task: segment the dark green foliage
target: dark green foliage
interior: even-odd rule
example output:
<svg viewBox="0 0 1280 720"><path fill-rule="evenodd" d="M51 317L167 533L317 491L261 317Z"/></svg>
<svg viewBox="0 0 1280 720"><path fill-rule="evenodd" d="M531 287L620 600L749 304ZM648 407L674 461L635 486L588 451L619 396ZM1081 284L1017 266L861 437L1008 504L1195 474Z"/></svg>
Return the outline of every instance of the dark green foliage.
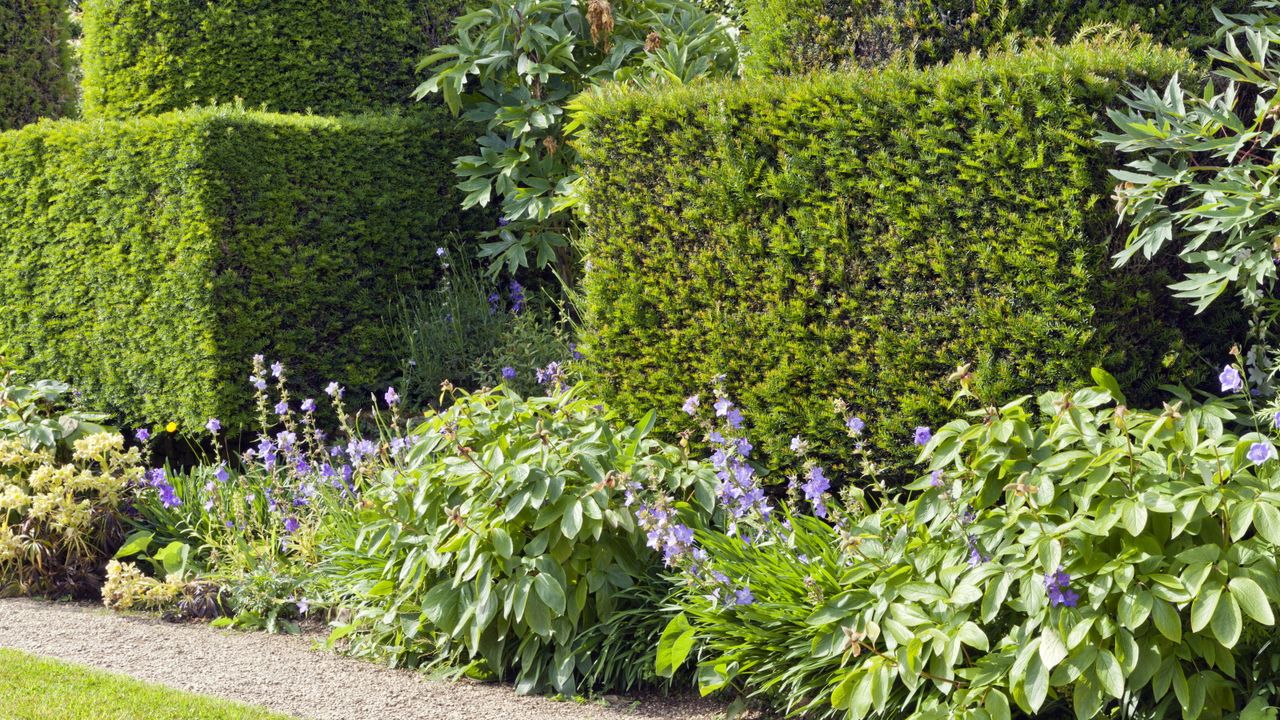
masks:
<svg viewBox="0 0 1280 720"><path fill-rule="evenodd" d="M920 64L948 61L955 53L995 47L1011 32L1031 36L1051 36L1060 41L1071 40L1080 30L1106 22L1124 28L1136 26L1166 44L1198 50L1208 45L1219 27L1212 10L1216 4L1226 13L1247 10L1252 0L1040 0L760 0L746 0L748 29L746 66L749 74L791 73L853 65L879 65L899 53Z"/></svg>
<svg viewBox="0 0 1280 720"><path fill-rule="evenodd" d="M1116 161L1094 142L1102 110L1126 82L1163 81L1188 62L1174 51L1089 44L968 60L928 71L892 70L674 90L662 94L618 93L585 101L584 201L590 209L583 247L591 267L585 280L589 370L627 415L657 407L668 431L679 429L682 397L707 389L721 372L764 450L779 462L792 435L804 435L829 468L848 461L850 444L832 400L841 397L867 422L870 442L903 461L909 453L913 427L943 419L953 386L946 378L960 363L974 363L975 387L983 398L1008 398L1077 381L1094 365L1113 369L1126 387L1150 389L1162 381L1188 379L1203 367L1192 338L1177 329L1191 312L1165 289L1171 273L1151 265L1112 272L1110 256L1118 247L1106 168ZM1221 361L1228 344L1211 349Z"/></svg>
<svg viewBox="0 0 1280 720"><path fill-rule="evenodd" d="M405 105L416 84L414 69L419 59L447 34L450 21L462 10L466 0L345 0L339 3L304 0L86 0L84 7L84 78L86 114L116 117L159 112L241 97L247 105L282 112L348 113Z"/></svg>
<svg viewBox="0 0 1280 720"><path fill-rule="evenodd" d="M0 348L27 375L65 378L127 422L178 420L196 428L215 415L230 427L245 420L250 355L261 352L284 362L304 392L336 379L355 391L392 379L399 364L384 323L400 290L426 289L434 285L433 254L453 233L467 230L452 185L451 162L467 132L440 110L412 118L325 118L248 113L224 108L181 112L126 121L50 122L0 135Z"/></svg>
<svg viewBox="0 0 1280 720"><path fill-rule="evenodd" d="M20 127L43 117L57 118L68 114L74 107L74 94L69 75L68 20L66 0L6 0L0 7L0 130Z"/></svg>

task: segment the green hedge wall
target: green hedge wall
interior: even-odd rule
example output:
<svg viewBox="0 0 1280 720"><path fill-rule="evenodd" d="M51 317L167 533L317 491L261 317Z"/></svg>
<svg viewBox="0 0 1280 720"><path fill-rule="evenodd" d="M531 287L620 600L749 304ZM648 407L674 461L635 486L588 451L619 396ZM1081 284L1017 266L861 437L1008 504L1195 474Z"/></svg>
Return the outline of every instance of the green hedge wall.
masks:
<svg viewBox="0 0 1280 720"><path fill-rule="evenodd" d="M67 115L74 109L75 93L70 81L67 4L65 0L6 0L0 7L0 131L20 127L43 117L55 118Z"/></svg>
<svg viewBox="0 0 1280 720"><path fill-rule="evenodd" d="M1080 29L1104 22L1126 27L1137 26L1165 44L1198 50L1208 44L1219 26L1212 11L1215 5L1227 12L1245 11L1253 0L987 0L976 3L972 0L747 0L746 67L748 74L796 73L854 65L880 65L900 52L920 65L947 61L957 52L996 47L1012 31L1069 41Z"/></svg>
<svg viewBox="0 0 1280 720"><path fill-rule="evenodd" d="M960 363L975 362L976 389L992 401L1079 382L1093 366L1104 366L1135 390L1202 373L1194 338L1207 331L1165 287L1171 277L1160 267L1111 272L1110 254L1119 247L1106 169L1116 162L1093 141L1102 111L1126 82L1161 82L1188 64L1185 55L1148 46L1132 49L1097 45L1037 48L1020 55L974 58L926 71L897 69L674 90L655 95L617 92L584 100L584 197L589 210L583 248L589 263L585 284L588 369L617 406L634 414L659 408L669 433L689 424L678 411L685 396L706 389L721 372L745 411L756 443L779 459L794 434L809 438L830 465L848 460L850 446L831 401L842 397L868 423L871 443L900 462L911 455L912 428L950 418L948 376ZM1215 347L1212 359L1223 362L1225 348Z"/></svg>
<svg viewBox="0 0 1280 720"><path fill-rule="evenodd" d="M155 113L242 98L246 106L280 112L353 113L409 104L408 95L416 87L415 66L437 41L446 37L450 24L467 0L345 0L336 3L306 0L84 0L84 97L86 115L118 117Z"/></svg>
<svg viewBox="0 0 1280 720"><path fill-rule="evenodd" d="M433 286L434 251L454 233L471 231L453 187L452 161L469 134L442 110L409 118L357 117L340 119L249 113L223 108L179 112L124 121L103 120L45 122L0 135L0 351L29 376L50 376L74 382L93 403L118 412L126 422L202 422L214 415L231 424L247 419L249 357L260 352L283 361L312 394L330 380L370 391L393 377L399 364L383 323L399 291Z"/></svg>

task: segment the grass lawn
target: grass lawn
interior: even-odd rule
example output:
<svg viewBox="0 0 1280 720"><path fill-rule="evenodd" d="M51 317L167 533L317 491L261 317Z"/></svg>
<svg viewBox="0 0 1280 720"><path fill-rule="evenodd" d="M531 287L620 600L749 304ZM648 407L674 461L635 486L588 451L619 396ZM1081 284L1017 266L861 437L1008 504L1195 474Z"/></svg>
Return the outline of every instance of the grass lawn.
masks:
<svg viewBox="0 0 1280 720"><path fill-rule="evenodd" d="M0 648L0 720L288 720L284 716L226 701L194 695L116 675L40 658Z"/></svg>

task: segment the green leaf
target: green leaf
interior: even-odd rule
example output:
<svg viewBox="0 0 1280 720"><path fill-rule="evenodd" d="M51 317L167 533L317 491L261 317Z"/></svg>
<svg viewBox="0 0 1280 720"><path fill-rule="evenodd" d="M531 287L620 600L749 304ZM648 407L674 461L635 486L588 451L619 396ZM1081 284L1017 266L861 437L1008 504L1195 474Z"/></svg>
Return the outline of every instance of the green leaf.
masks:
<svg viewBox="0 0 1280 720"><path fill-rule="evenodd" d="M499 527L495 527L490 530L490 539L497 554L504 559L509 559L513 553L513 543L509 533L504 529Z"/></svg>
<svg viewBox="0 0 1280 720"><path fill-rule="evenodd" d="M580 501L572 501L562 517L561 526L561 532L565 538L571 540L576 538L582 527L583 521L583 509Z"/></svg>
<svg viewBox="0 0 1280 720"><path fill-rule="evenodd" d="M1258 623L1269 626L1275 624L1275 618L1272 608L1264 591L1255 581L1247 577L1236 577L1230 581L1228 587L1231 594L1239 604L1244 613Z"/></svg>
<svg viewBox="0 0 1280 720"><path fill-rule="evenodd" d="M1257 504L1254 515L1254 524L1260 535L1269 543L1274 546L1280 546L1280 511L1274 506L1264 502Z"/></svg>
<svg viewBox="0 0 1280 720"><path fill-rule="evenodd" d="M1207 585L1201 589L1192 602L1190 627L1193 632L1199 632L1208 626L1216 611L1221 593L1221 586L1215 583Z"/></svg>
<svg viewBox="0 0 1280 720"><path fill-rule="evenodd" d="M154 533L149 531L139 530L129 535L121 548L112 556L116 559L120 559L146 552L150 545L154 537Z"/></svg>
<svg viewBox="0 0 1280 720"><path fill-rule="evenodd" d="M1039 711L1047 697L1049 681L1049 672L1036 654L1028 661L1024 682L1024 689L1028 706L1033 713Z"/></svg>
<svg viewBox="0 0 1280 720"><path fill-rule="evenodd" d="M1163 600L1156 599L1153 605L1152 614L1157 630L1166 638L1175 643L1181 643L1182 633L1181 618L1171 604Z"/></svg>
<svg viewBox="0 0 1280 720"><path fill-rule="evenodd" d="M684 664L695 642L695 630L689 623L685 614L681 613L668 623L660 638L656 654L656 672L660 677L669 678Z"/></svg>
<svg viewBox="0 0 1280 720"><path fill-rule="evenodd" d="M534 578L534 587L537 594L552 615L562 615L566 606L566 596L563 587L555 578L545 573L541 573Z"/></svg>
<svg viewBox="0 0 1280 720"><path fill-rule="evenodd" d="M992 720L1010 720L1011 716L1011 711L1008 698L1001 692L993 689L987 693L984 705L987 712Z"/></svg>
<svg viewBox="0 0 1280 720"><path fill-rule="evenodd" d="M1103 690L1113 698L1120 699L1124 691L1124 679L1122 670L1119 663L1113 654L1108 650L1100 649L1094 664L1095 676Z"/></svg>
<svg viewBox="0 0 1280 720"><path fill-rule="evenodd" d="M1049 628L1042 633L1039 648L1039 656L1047 670L1052 670L1067 657L1067 650L1062 640L1053 629Z"/></svg>
<svg viewBox="0 0 1280 720"><path fill-rule="evenodd" d="M1229 649L1234 647L1238 641L1242 630L1242 618L1240 606L1232 593L1222 596L1217 606L1211 622L1213 634L1223 646Z"/></svg>

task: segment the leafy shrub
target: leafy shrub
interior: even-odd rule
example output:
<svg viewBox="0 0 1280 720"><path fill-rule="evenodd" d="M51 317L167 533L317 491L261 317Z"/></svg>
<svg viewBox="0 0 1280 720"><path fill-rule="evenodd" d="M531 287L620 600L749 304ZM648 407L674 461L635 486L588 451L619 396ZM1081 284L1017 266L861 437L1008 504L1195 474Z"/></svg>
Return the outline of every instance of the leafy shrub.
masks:
<svg viewBox="0 0 1280 720"><path fill-rule="evenodd" d="M537 391L537 370L571 357L573 353L563 322L557 322L558 310L513 278L499 284L488 281L476 267L466 251L441 254L442 278L436 289L402 299L397 320L400 333L397 339L404 359L403 375L400 384L410 406L429 407L439 400L444 381L467 391L504 384L522 394Z"/></svg>
<svg viewBox="0 0 1280 720"><path fill-rule="evenodd" d="M319 425L320 403L314 398L293 396L284 364L255 357L250 380L256 401L259 432L255 444L238 457L223 447L228 440L219 420L211 418L205 425L215 455L189 470L151 469L146 487L134 494L135 530L115 557L150 560L156 578L194 577L221 590L212 600L229 614L226 624L275 630L296 630L296 619L321 601L319 570L328 548L353 534L354 507L364 489L383 468L395 464L413 442L404 436L399 397L393 388L384 393L385 414L375 409L368 418L348 410L343 387L332 382L326 394L341 430L330 438ZM138 437L144 444L152 440L145 428ZM199 615L196 607L185 613Z"/></svg>
<svg viewBox="0 0 1280 720"><path fill-rule="evenodd" d="M828 521L791 512L744 516L735 534L705 530L696 535L702 555L684 554L689 576L677 601L685 610L669 627L657 657L669 670L694 650L704 692L731 684L781 710L853 718L1011 717L1012 707L1029 714L1068 707L1082 720L1116 711L1139 717L1223 717L1249 706L1249 715L1265 709L1274 698L1250 695L1276 656L1270 646L1280 594L1276 568L1280 537L1280 466L1273 439L1256 428L1237 436L1228 428L1248 421L1247 396L1197 403L1185 392L1158 412L1131 410L1113 377L1095 370L1098 385L1072 393L1045 393L1033 412L1024 398L969 413L934 432L921 453L924 476L904 491L848 490L843 503L829 499L823 469L810 458L802 491ZM732 457L733 438L720 445Z"/></svg>
<svg viewBox="0 0 1280 720"><path fill-rule="evenodd" d="M19 0L0 5L0 46L6 50L0 55L0 131L20 127L43 117L54 118L65 116L74 110L75 93L71 83L67 4L61 0Z"/></svg>
<svg viewBox="0 0 1280 720"><path fill-rule="evenodd" d="M458 157L456 170L464 192L463 207L486 206L495 199L501 202L503 223L487 234L494 240L483 246L481 256L493 258L495 268L545 267L564 252L573 222L567 210L575 201L570 191L576 176L575 127L566 122L566 105L589 85L610 80L643 84L686 83L704 77L735 73L738 49L720 19L686 0L621 0L615 5L605 0L493 0L458 20L453 43L441 47L421 63L433 74L414 93L419 99L439 93L454 113L484 125L484 135L477 138L478 154ZM559 269L568 278L577 269L572 262L561 262Z"/></svg>
<svg viewBox="0 0 1280 720"><path fill-rule="evenodd" d="M360 393L386 386L400 364L385 320L400 292L433 287L436 278L425 271L436 247L474 222L457 211L448 168L463 130L442 111L412 118L326 118L261 114L220 107L130 120L43 123L0 136L0 345L19 370L71 380L91 400L133 425L174 421L192 429L217 416L232 430L249 425L252 396L244 386L243 358L264 351L290 362L303 392L314 395L331 378L344 378Z"/></svg>
<svg viewBox="0 0 1280 720"><path fill-rule="evenodd" d="M19 384L16 380L16 371L6 370L0 380L0 437L10 437L24 441L30 450L48 449L60 460L70 459L75 441L88 435L107 431L100 423L108 419L109 415L81 410L73 406L72 390L68 384L50 380L37 380L28 385Z"/></svg>
<svg viewBox="0 0 1280 720"><path fill-rule="evenodd" d="M1039 46L1023 54L976 58L924 71L899 69L646 93L613 91L583 101L583 201L589 208L583 242L589 268L584 279L586 370L622 412L679 407L686 392L723 373L757 431L765 456L785 459L787 439L802 434L832 468L852 461L841 421L830 411L832 396L853 397L882 460L900 465L910 458L901 448L914 427L944 420L948 378L957 361L971 363L979 391L995 397L1060 388L1095 365L1111 368L1143 400L1158 383L1204 377L1199 350L1225 333L1218 318L1191 319L1189 309L1165 296L1169 268L1153 263L1113 272L1110 156L1090 140L1099 127L1097 112L1129 83L1164 81L1186 65L1182 54L1151 47L1093 43L1063 47ZM658 427L670 434L677 428L668 414Z"/></svg>
<svg viewBox="0 0 1280 720"><path fill-rule="evenodd" d="M1196 270L1171 288L1202 311L1229 289L1238 292L1245 308L1272 315L1276 282L1277 224L1265 208L1278 172L1269 159L1276 138L1273 130L1280 87L1273 73L1280 64L1280 15L1272 4L1259 7L1259 12L1237 18L1223 17L1225 42L1222 50L1211 49L1208 56L1217 63L1214 73L1223 85L1220 93L1210 80L1201 94L1187 94L1176 76L1161 94L1149 86L1124 99L1127 107L1109 112L1118 132L1101 134L1100 140L1136 157L1112 174L1122 182L1117 189L1117 208L1132 226L1121 260L1152 257L1171 248Z"/></svg>
<svg viewBox="0 0 1280 720"><path fill-rule="evenodd" d="M946 62L957 53L997 47L1007 35L1050 36L1061 41L1071 40L1079 31L1107 23L1123 28L1135 26L1167 44L1199 50L1209 44L1218 28L1214 13L1215 5L1230 13L1248 9L1251 0L1222 0L1213 3L1196 0L1125 0L1118 2L1094 0L996 0L980 3L963 0L746 0L745 70L750 75L787 74L857 65L880 65L897 56L919 64Z"/></svg>
<svg viewBox="0 0 1280 720"><path fill-rule="evenodd" d="M321 4L291 0L225 0L214 4L200 0L87 0L83 5L84 110L88 116L126 117L242 99L246 104L278 112L336 114L358 113L405 105L415 84L414 63L446 35L450 22L465 7L465 0L359 0Z"/></svg>
<svg viewBox="0 0 1280 720"><path fill-rule="evenodd" d="M118 611L137 610L166 610L176 607L184 591L185 584L179 575L171 575L162 580L144 574L136 564L113 560L108 563L106 570L106 579L102 588L103 603L107 608Z"/></svg>
<svg viewBox="0 0 1280 720"><path fill-rule="evenodd" d="M413 666L430 660L484 661L492 672L514 680L521 693L552 688L569 696L586 688L626 688L651 678L652 656L661 621L656 604L666 591L657 574L657 563L625 505L641 486L661 488L684 500L695 495L698 508L710 508L712 476L680 450L648 438L652 415L636 427L618 428L612 415L574 389L549 397L525 399L507 389L474 394L459 393L453 405L418 428L403 472L388 473L364 495L369 504L357 542L337 563L348 568L343 584L352 592L353 620L334 631L334 642L346 638L352 652Z"/></svg>
<svg viewBox="0 0 1280 720"><path fill-rule="evenodd" d="M113 432L101 432L82 436L74 442L71 462L61 463L48 448L33 449L25 441L15 438L0 439L0 593L40 594L80 597L94 597L102 581L103 568L122 537L120 511L127 486L141 480L143 472L137 448L125 449L123 436Z"/></svg>

